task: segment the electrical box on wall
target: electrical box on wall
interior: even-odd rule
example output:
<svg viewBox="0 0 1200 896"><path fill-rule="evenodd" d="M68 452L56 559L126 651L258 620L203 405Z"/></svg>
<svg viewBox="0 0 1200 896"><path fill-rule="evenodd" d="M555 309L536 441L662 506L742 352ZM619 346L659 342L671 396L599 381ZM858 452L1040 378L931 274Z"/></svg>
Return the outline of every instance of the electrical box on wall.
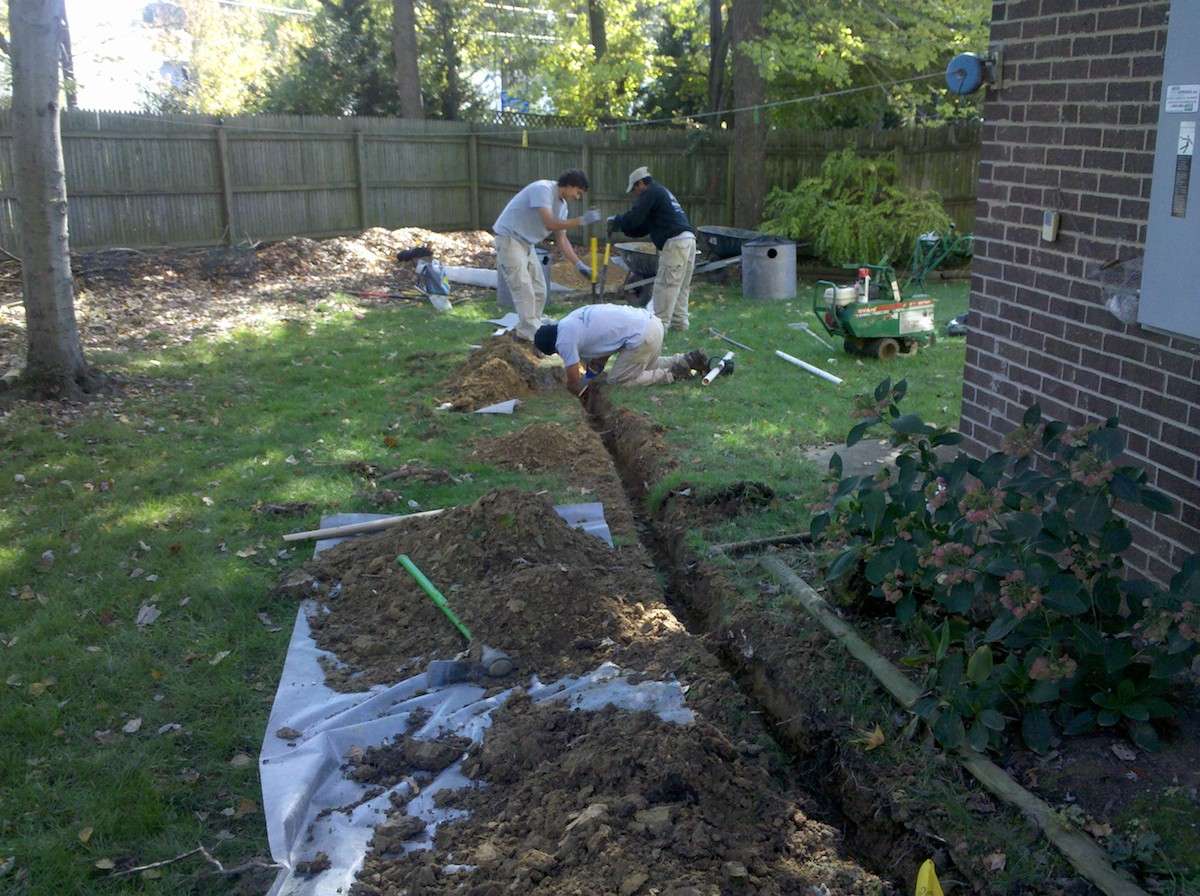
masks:
<svg viewBox="0 0 1200 896"><path fill-rule="evenodd" d="M1173 0L1170 7L1147 234L1137 320L1143 325L1200 339L1200 291L1192 267L1200 242L1200 171L1192 170L1200 111L1200 3L1190 0Z"/></svg>

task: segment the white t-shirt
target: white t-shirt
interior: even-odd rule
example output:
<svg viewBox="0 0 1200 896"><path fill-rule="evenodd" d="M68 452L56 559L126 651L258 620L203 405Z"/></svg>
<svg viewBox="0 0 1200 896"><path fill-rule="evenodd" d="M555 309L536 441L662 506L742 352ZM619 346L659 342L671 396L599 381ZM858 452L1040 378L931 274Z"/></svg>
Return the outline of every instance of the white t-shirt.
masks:
<svg viewBox="0 0 1200 896"><path fill-rule="evenodd" d="M609 355L622 350L636 347L642 343L646 327L653 313L638 307L610 304L584 305L566 315L558 324L556 350L566 366Z"/></svg>
<svg viewBox="0 0 1200 896"><path fill-rule="evenodd" d="M568 218L568 206L566 200L556 198L556 182L551 180L540 180L527 185L511 199L493 225L495 234L519 238L528 244L535 244L546 238L550 232L544 225L538 209L543 208L550 209L554 217L564 219Z"/></svg>

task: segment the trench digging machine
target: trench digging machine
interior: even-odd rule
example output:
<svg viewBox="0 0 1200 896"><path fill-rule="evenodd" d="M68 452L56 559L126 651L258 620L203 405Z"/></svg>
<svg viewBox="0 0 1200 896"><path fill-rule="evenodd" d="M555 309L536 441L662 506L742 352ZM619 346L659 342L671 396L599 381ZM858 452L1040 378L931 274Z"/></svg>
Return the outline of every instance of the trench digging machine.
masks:
<svg viewBox="0 0 1200 896"><path fill-rule="evenodd" d="M895 270L886 263L857 266L858 279L854 284L840 286L831 281L818 281L813 288L813 312L829 334L842 337L844 351L888 361L900 355L914 355L920 344L935 342L934 315L935 299L922 293L903 299Z"/></svg>

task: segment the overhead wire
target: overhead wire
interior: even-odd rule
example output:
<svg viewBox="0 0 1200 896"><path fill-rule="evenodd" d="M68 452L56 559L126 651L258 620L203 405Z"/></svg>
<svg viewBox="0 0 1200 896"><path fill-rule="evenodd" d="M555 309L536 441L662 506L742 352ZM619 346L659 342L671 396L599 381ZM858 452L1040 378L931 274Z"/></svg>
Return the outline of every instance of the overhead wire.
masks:
<svg viewBox="0 0 1200 896"><path fill-rule="evenodd" d="M542 133L556 133L578 131L588 132L609 131L627 128L691 122L710 118L813 102L943 77L942 71L903 79L800 96L750 105L705 112L689 113L649 119L632 119L588 125L572 125L520 128L512 130L470 130L469 135L489 137L519 136ZM217 122L180 121L157 117L146 113L114 111L104 113L135 118L155 118L159 123L188 128L223 128L227 131L243 131L255 133L324 136L345 136L353 132L344 130L326 131L290 128L275 128ZM458 136L463 132L447 132L447 136ZM427 136L438 136L438 132L432 130Z"/></svg>

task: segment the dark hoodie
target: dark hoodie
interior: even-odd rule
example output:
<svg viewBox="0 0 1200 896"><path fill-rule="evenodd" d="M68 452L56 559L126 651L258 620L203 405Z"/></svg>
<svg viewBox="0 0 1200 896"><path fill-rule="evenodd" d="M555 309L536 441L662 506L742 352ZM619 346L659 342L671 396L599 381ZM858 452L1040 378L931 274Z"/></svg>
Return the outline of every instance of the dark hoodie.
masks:
<svg viewBox="0 0 1200 896"><path fill-rule="evenodd" d="M614 217L614 228L631 237L644 237L648 235L658 250L662 250L666 241L685 232L694 231L680 204L669 190L652 179L646 189L642 192L628 212Z"/></svg>

